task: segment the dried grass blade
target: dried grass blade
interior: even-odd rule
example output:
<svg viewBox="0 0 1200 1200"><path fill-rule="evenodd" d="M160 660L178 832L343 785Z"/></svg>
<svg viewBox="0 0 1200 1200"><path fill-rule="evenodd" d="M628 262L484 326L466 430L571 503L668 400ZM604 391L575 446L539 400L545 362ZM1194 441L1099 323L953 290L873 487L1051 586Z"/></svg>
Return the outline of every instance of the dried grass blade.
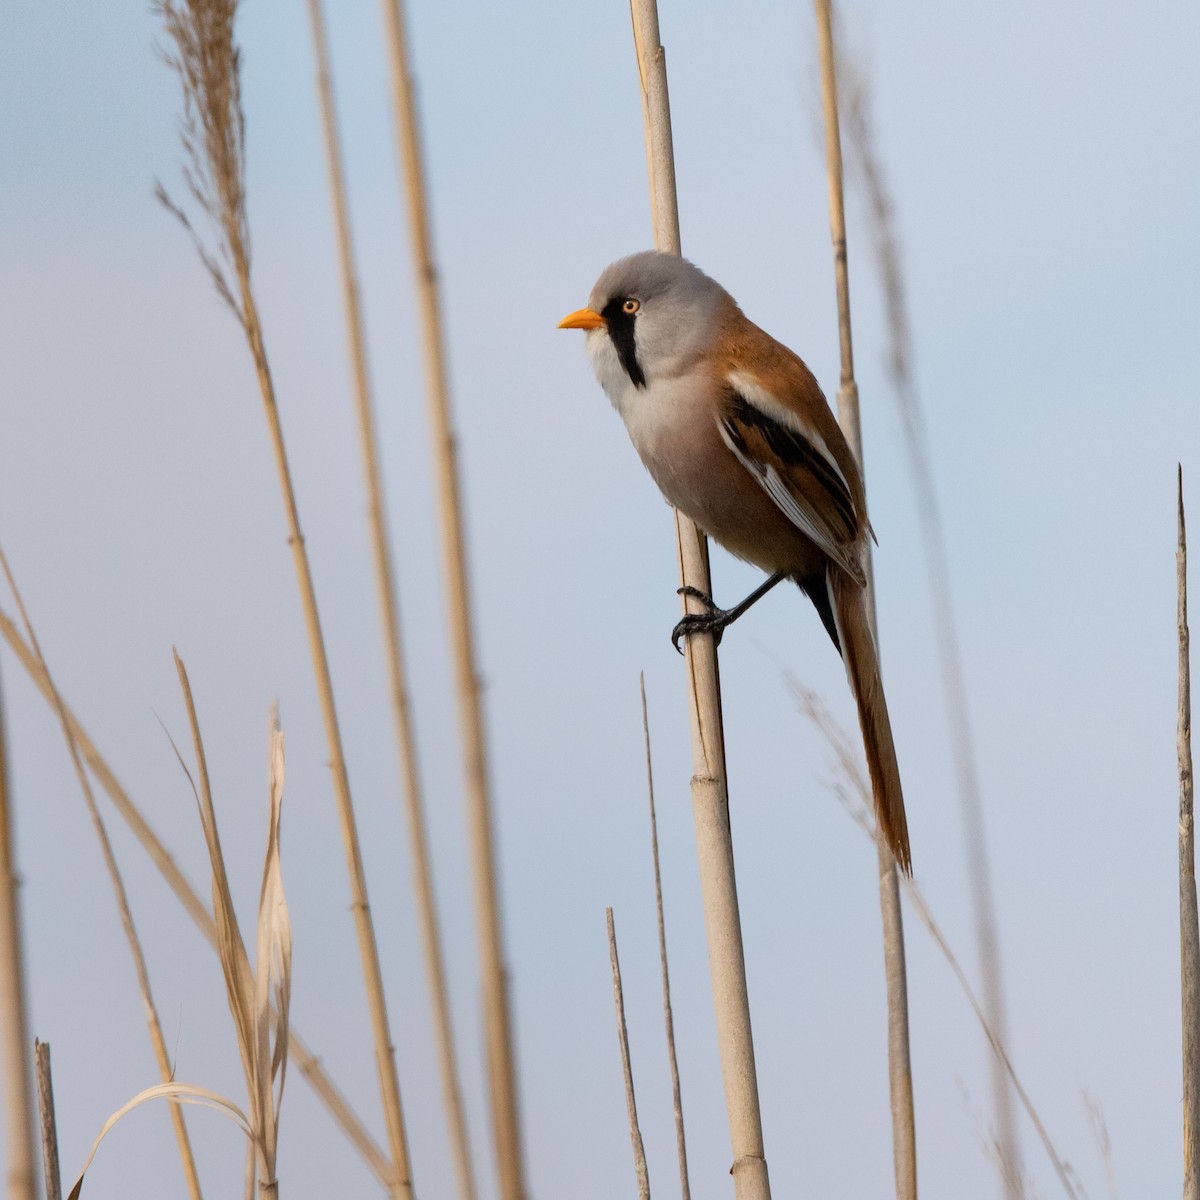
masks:
<svg viewBox="0 0 1200 1200"><path fill-rule="evenodd" d="M273 1000L275 1016L274 1045L264 1044L261 1062L266 1076L266 1112L273 1113L270 1132L273 1149L278 1131L278 1116L286 1074L292 967L292 926L282 882L280 843L280 829L284 774L284 738L275 713L273 717L271 736L270 797L268 839L257 922L256 985L256 1015L261 1038L264 1029L269 1043Z"/></svg>
<svg viewBox="0 0 1200 1200"><path fill-rule="evenodd" d="M139 1092L106 1120L95 1140L67 1200L78 1200L86 1174L106 1136L124 1117L141 1105L155 1099L165 1098L175 1103L188 1104L211 1109L222 1113L235 1122L251 1142L255 1142L255 1133L243 1111L232 1101L214 1091L195 1085L174 1082L156 1085Z"/></svg>
<svg viewBox="0 0 1200 1200"><path fill-rule="evenodd" d="M2 550L0 550L0 565L14 598L34 655L47 680L52 702L64 734L70 756L100 848L113 891L123 932L129 945L152 1048L160 1075L165 1083L173 1077L173 1070L152 992L148 968L129 904L120 870L62 701L55 686L22 597ZM195 1162L182 1111L178 1106L172 1106L170 1114L187 1186L192 1200L201 1200L201 1191Z"/></svg>
<svg viewBox="0 0 1200 1200"><path fill-rule="evenodd" d="M85 761L123 819L208 943L216 949L215 925L200 896L184 876L173 858L116 778L114 773L72 711L59 696L59 701ZM382 1150L296 1029L292 1027L289 1034L289 1054L335 1122L363 1157L379 1181L387 1186L391 1177L391 1168ZM53 707L56 700L49 679L11 619L0 610L0 633L46 701ZM179 758L186 774L191 778L185 763Z"/></svg>

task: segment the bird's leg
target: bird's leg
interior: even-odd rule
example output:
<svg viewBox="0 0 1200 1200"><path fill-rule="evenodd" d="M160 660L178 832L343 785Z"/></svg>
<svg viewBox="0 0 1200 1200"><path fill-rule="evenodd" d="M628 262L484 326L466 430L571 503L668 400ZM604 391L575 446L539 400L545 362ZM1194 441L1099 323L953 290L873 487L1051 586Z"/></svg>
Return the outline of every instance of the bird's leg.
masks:
<svg viewBox="0 0 1200 1200"><path fill-rule="evenodd" d="M678 594L695 598L709 608L709 613L687 614L675 625L671 635L672 644L679 653L683 652L679 643L682 638L698 632L713 632L715 644L719 645L724 629L736 620L780 582L789 576L785 573L777 573L772 575L761 585L741 602L728 610L720 609L708 595L689 585L679 588Z"/></svg>

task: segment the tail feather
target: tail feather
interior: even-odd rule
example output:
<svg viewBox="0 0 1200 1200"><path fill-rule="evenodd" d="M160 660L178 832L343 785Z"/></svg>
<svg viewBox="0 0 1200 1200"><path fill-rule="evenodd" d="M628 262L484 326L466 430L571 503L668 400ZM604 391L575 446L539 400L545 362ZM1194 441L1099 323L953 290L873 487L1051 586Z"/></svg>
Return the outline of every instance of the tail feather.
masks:
<svg viewBox="0 0 1200 1200"><path fill-rule="evenodd" d="M832 565L827 571L827 585L842 654L857 707L872 786L878 825L895 859L905 873L911 875L911 855L902 789L892 732L880 675L877 651L867 618L864 593L859 584Z"/></svg>

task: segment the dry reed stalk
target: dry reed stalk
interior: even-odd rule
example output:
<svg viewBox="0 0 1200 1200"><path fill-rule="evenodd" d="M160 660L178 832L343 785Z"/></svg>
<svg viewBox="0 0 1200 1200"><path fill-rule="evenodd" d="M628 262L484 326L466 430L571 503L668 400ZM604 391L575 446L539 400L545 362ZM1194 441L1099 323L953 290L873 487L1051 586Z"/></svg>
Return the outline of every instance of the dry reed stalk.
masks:
<svg viewBox="0 0 1200 1200"><path fill-rule="evenodd" d="M46 1200L61 1200L61 1179L49 1044L35 1040L35 1061L42 1148L43 1174Z"/></svg>
<svg viewBox="0 0 1200 1200"><path fill-rule="evenodd" d="M19 879L16 869L2 688L0 688L0 969L0 1022L3 1026L4 1079L8 1156L6 1191L9 1200L35 1200L35 1137L33 1121L33 1089L28 1051L28 1029L24 958L22 945L19 896Z"/></svg>
<svg viewBox="0 0 1200 1200"><path fill-rule="evenodd" d="M284 741L276 712L272 713L268 835L256 928L256 957L252 968L238 922L222 853L205 754L194 700L184 662L175 651L174 658L191 730L199 780L197 801L212 870L212 890L217 946L248 1093L248 1122L252 1130L260 1196L278 1198L276 1163L280 1109L286 1074L291 985L292 936L290 919L282 884L280 854L280 830L284 775ZM181 764L191 783L190 773L176 749Z"/></svg>
<svg viewBox="0 0 1200 1200"><path fill-rule="evenodd" d="M1200 1200L1200 924L1198 920L1193 809L1193 766L1191 744L1190 639L1187 611L1187 559L1186 528L1181 466L1178 473L1177 547L1178 718L1177 723L1177 749L1180 792L1179 803L1179 875L1182 1007L1184 1151L1184 1200Z"/></svg>
<svg viewBox="0 0 1200 1200"><path fill-rule="evenodd" d="M194 703L184 666L176 653L175 658L197 755L199 789L175 742L170 742L195 798L209 856L218 952L248 1094L246 1112L228 1098L201 1086L171 1081L143 1090L108 1117L95 1140L68 1200L78 1200L88 1171L105 1137L126 1115L143 1104L161 1098L217 1110L238 1125L250 1143L246 1177L246 1200L279 1200L279 1186L276 1171L279 1118L288 1058L287 1049L291 986L291 924L282 884L280 834L284 777L284 744L275 709L272 713L268 833L256 922L256 953L253 968L237 921L222 851Z"/></svg>
<svg viewBox="0 0 1200 1200"><path fill-rule="evenodd" d="M993 1052L1002 1064L1021 1103L1034 1126L1069 1200L1081 1200L1069 1166L1058 1153L1040 1116L1015 1071L1004 1044L990 1023L983 1004L973 989L959 960L951 948L922 893L912 877L901 876L901 882L918 917L932 937L955 976L974 1013ZM863 775L850 741L816 694L788 676L788 683L801 710L823 735L833 752L842 779L835 782L832 790L849 815L868 837L878 843L878 832L870 812L874 808L870 786ZM1001 1171L1007 1170L1006 1164L1000 1162Z"/></svg>
<svg viewBox="0 0 1200 1200"><path fill-rule="evenodd" d="M99 845L115 898L120 920L133 960L138 988L155 1059L163 1083L171 1082L174 1072L152 993L147 963L132 915L121 873L78 746L18 588L4 553L0 549L0 569L7 580L35 657L47 679L72 762ZM172 1103L170 1114L189 1194L192 1200L201 1200L201 1191L194 1157L181 1107Z"/></svg>
<svg viewBox="0 0 1200 1200"><path fill-rule="evenodd" d="M335 106L326 30L321 0L307 0L317 65L317 83L339 258L353 384L368 505L368 519L393 706L396 738L410 839L418 917L421 928L446 1111L460 1193L464 1200L475 1200L476 1189L451 1016L426 825L423 794L411 715L395 575L385 515L380 456L345 183L345 173Z"/></svg>
<svg viewBox="0 0 1200 1200"><path fill-rule="evenodd" d="M881 836L877 843L877 852L888 1010L888 1056L893 1135L893 1150L897 1200L915 1200L917 1193L916 1137L910 1046L905 952L899 893L899 874L893 856ZM865 476L858 392L854 374L844 204L841 141L838 117L838 99L832 25L833 21L831 0L815 0L819 39L831 232L834 250L841 372L837 398L839 421ZM870 545L866 549L868 617L872 635L878 641Z"/></svg>
<svg viewBox="0 0 1200 1200"><path fill-rule="evenodd" d="M213 920L199 895L185 877L169 852L139 811L70 709L60 697L60 702L73 736L89 768L183 907L210 945L216 949L216 932ZM294 1027L289 1027L289 1055L334 1119L362 1155L378 1179L386 1186L391 1176L391 1167L385 1155L343 1095L332 1081L316 1056L303 1041ZM0 611L0 632L47 702L54 706L55 696L48 677L10 618Z"/></svg>
<svg viewBox="0 0 1200 1200"><path fill-rule="evenodd" d="M713 996L733 1155L732 1172L737 1200L769 1200L770 1188L763 1138L730 822L716 642L710 633L685 638L685 665L693 764L691 790ZM656 0L631 0L631 14L642 99L655 247L678 255L681 251L665 51L661 43ZM707 538L689 518L674 512L681 585L711 595ZM699 603L689 595L684 598L684 612L700 611Z"/></svg>
<svg viewBox="0 0 1200 1200"><path fill-rule="evenodd" d="M436 466L443 562L455 665L456 683L466 779L468 815L480 951L493 1132L502 1200L523 1200L526 1189L520 1130L515 1054L504 947L486 740L475 646L462 505L435 256L429 219L420 130L401 0L381 0L391 67L395 123L408 210L413 259L422 325L428 408Z"/></svg>
<svg viewBox="0 0 1200 1200"><path fill-rule="evenodd" d="M962 820L983 1000L992 1026L1007 1043L1007 1018L978 763L952 599L945 533L929 460L928 437L913 370L912 337L893 204L876 146L866 73L839 54L838 67L852 165L858 169L866 199L875 260L884 301L888 336L886 371L898 403L916 497L934 620L934 626ZM1014 1118L1011 1085L1001 1063L992 1056L990 1060L996 1139L1008 1200L1018 1200L1022 1193L1019 1143Z"/></svg>
<svg viewBox="0 0 1200 1200"><path fill-rule="evenodd" d="M671 1001L662 886L659 853L650 738L644 673L640 679L641 701L645 747L652 851L665 1027L671 1080L682 1200L690 1200L690 1188L680 1080L677 1058Z"/></svg>
<svg viewBox="0 0 1200 1200"><path fill-rule="evenodd" d="M624 1004L623 991L612 907L605 909L618 1039L623 1071L628 1116L639 1200L650 1200L649 1178L642 1137L638 1121Z"/></svg>
<svg viewBox="0 0 1200 1200"><path fill-rule="evenodd" d="M155 3L177 52L169 61L181 78L184 102L182 137L187 162L185 177L191 194L213 226L219 250L208 252L182 212L159 187L159 196L190 232L217 288L240 321L253 358L268 426L289 532L289 538L324 727L351 891L351 905L362 967L393 1172L389 1187L393 1196L411 1200L413 1190L408 1145L380 965L331 676L310 563L301 529L297 501L259 315L252 287L244 180L244 121L240 97L240 59L232 34L238 0L159 0Z"/></svg>

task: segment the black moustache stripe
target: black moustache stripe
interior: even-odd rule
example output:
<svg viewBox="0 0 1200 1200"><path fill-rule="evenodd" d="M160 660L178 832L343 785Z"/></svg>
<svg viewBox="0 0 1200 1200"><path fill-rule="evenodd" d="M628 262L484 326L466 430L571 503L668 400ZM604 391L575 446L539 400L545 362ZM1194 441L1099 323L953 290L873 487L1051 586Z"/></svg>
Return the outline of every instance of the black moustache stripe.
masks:
<svg viewBox="0 0 1200 1200"><path fill-rule="evenodd" d="M637 357L635 327L636 315L627 313L623 309L625 297L613 298L600 313L605 320L608 334L616 350L622 366L636 387L643 389L646 385L646 379Z"/></svg>

